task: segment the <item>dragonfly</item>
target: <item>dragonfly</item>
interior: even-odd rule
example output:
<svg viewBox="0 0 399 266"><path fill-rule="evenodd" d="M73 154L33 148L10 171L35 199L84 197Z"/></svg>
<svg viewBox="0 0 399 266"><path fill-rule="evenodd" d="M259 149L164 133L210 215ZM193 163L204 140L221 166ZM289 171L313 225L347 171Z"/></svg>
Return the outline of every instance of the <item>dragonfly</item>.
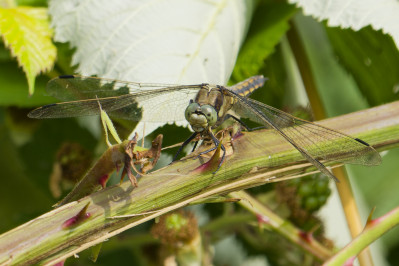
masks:
<svg viewBox="0 0 399 266"><path fill-rule="evenodd" d="M200 155L216 149L220 142L211 131L229 119L233 119L242 124L245 128L249 129L240 118L247 118L257 123L262 127L274 131L301 153L304 158L312 164L321 172L339 183L339 180L326 168L325 164L332 161L346 163L369 165L377 165L381 163L381 158L378 152L365 141L315 123L298 118L280 110L250 98L248 96L257 89L263 86L267 79L261 75L251 77L230 87L205 83L192 85L157 84L129 82L103 78L69 75L57 77L49 81L46 88L49 95L58 98L64 102L46 105L35 109L29 113L27 117L40 119L47 118L61 118L94 115L98 115L102 109L111 116L136 121L145 120L145 122L160 122L169 123L178 121L187 121L194 132L183 144L178 151L173 160L176 160L178 155L186 145L199 136L200 139L210 138L216 146L200 154ZM217 171L224 160L226 152L225 147L221 144L222 156ZM332 157L330 151L334 151ZM183 107L187 106L184 112Z"/></svg>

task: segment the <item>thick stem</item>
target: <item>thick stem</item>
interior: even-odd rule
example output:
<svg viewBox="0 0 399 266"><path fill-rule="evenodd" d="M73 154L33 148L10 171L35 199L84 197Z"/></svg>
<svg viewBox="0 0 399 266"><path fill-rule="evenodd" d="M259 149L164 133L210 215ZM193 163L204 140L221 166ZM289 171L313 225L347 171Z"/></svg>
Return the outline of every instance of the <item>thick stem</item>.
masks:
<svg viewBox="0 0 399 266"><path fill-rule="evenodd" d="M141 179L137 188L133 188L130 182L125 182L120 185L110 187L55 209L10 231L0 235L0 263L11 264L32 264L39 263L54 264L101 242L130 228L168 212L205 198L281 180L289 179L309 173L314 167L307 163L296 150L269 130L260 130L255 132L245 132L238 138L233 141L234 153L227 156L226 161L216 174L208 173L200 173L192 171L201 164L200 160L188 159L174 163L169 166L147 175ZM399 101L390 104L318 122L321 124L361 138L373 145L380 151L399 145ZM76 215L90 202L87 210L88 218L74 228L66 229L61 226L68 220ZM276 154L281 160L270 169L269 154ZM113 218L113 216L128 215L137 214L126 218ZM263 149L256 149L256 147L268 147L268 153ZM286 146L288 148L281 153L281 148Z"/></svg>

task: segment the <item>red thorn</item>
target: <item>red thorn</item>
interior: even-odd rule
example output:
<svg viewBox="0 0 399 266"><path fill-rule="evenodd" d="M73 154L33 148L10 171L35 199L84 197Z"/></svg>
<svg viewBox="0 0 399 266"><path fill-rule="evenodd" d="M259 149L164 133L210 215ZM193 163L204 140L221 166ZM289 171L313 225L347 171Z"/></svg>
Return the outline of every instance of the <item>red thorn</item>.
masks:
<svg viewBox="0 0 399 266"><path fill-rule="evenodd" d="M263 215L257 214L256 216L259 224L268 224L270 223L270 219L267 217Z"/></svg>
<svg viewBox="0 0 399 266"><path fill-rule="evenodd" d="M375 226L377 224L378 224L385 219L386 219L386 217L390 216L394 213L398 211L397 208L395 208L382 216L375 219L371 219L372 213L370 214L366 224L365 228ZM373 212L375 208L373 208L372 212Z"/></svg>
<svg viewBox="0 0 399 266"><path fill-rule="evenodd" d="M375 205L370 212L369 217L368 215L367 221L365 227L366 228L373 225L374 224L380 219L383 217L378 218L373 220L372 217L374 212L376 208Z"/></svg>
<svg viewBox="0 0 399 266"><path fill-rule="evenodd" d="M62 261L61 261L55 264L52 265L54 266L64 266L65 260L64 260Z"/></svg>
<svg viewBox="0 0 399 266"><path fill-rule="evenodd" d="M343 265L344 266L353 266L354 265L354 261L356 258L356 256L352 256L354 257L350 257Z"/></svg>
<svg viewBox="0 0 399 266"><path fill-rule="evenodd" d="M110 175L106 174L102 176L101 176L99 180L99 183L102 187L104 189L108 180L109 176Z"/></svg>
<svg viewBox="0 0 399 266"><path fill-rule="evenodd" d="M200 172L200 173L208 171L215 169L218 165L217 164L215 168L213 161L212 163L212 159L209 160L209 161L201 165L194 169L194 172Z"/></svg>
<svg viewBox="0 0 399 266"><path fill-rule="evenodd" d="M62 225L62 229L69 229L77 226L87 219L91 216L91 214L86 212L88 207L90 204L90 202L89 202L80 210L78 214L72 217L65 221Z"/></svg>
<svg viewBox="0 0 399 266"><path fill-rule="evenodd" d="M309 233L304 231L300 231L299 233L299 237L303 240L308 243L311 243L313 241L313 237L312 233Z"/></svg>
<svg viewBox="0 0 399 266"><path fill-rule="evenodd" d="M221 160L220 155L221 145L222 145L220 141L219 144L216 150L209 161L205 163L194 169L194 172L203 172L217 169L219 165Z"/></svg>
<svg viewBox="0 0 399 266"><path fill-rule="evenodd" d="M78 225L82 222L83 222L82 217L75 216L67 220L63 223L62 228L65 229L72 228ZM90 217L92 215L89 213L87 213L83 216L84 220Z"/></svg>

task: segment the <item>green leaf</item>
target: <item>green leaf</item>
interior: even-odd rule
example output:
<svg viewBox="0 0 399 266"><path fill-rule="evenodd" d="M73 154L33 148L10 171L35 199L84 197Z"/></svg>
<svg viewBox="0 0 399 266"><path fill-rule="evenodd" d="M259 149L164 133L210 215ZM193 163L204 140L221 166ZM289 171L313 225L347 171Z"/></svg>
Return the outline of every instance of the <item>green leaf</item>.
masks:
<svg viewBox="0 0 399 266"><path fill-rule="evenodd" d="M380 30L392 36L395 42L397 47L399 47L399 29L397 26L399 22L399 2L396 0L375 1L371 0L354 0L350 1L344 0L327 1L311 0L289 0L290 3L295 3L302 8L305 15L310 15L319 20L327 20L328 26L333 27L350 28L357 31L362 28L370 25L375 30Z"/></svg>
<svg viewBox="0 0 399 266"><path fill-rule="evenodd" d="M339 63L331 45L331 43L322 26L310 17L297 16L294 21L301 38L311 66L309 70L312 74L316 83L318 91L325 109L328 116L335 116L367 108L369 106L365 98L360 92L358 87L352 76L347 73Z"/></svg>
<svg viewBox="0 0 399 266"><path fill-rule="evenodd" d="M382 33L381 31L375 31L370 27L364 28L357 32L349 29L345 30L338 28L332 28L326 27L326 30L340 63L348 70L356 81L360 89L370 104L377 105L392 101L399 98L397 91L399 88L399 53L391 37Z"/></svg>
<svg viewBox="0 0 399 266"><path fill-rule="evenodd" d="M0 8L0 33L6 46L10 49L13 56L17 57L20 67L21 65L27 77L29 88L29 94L33 94L34 90L35 77L42 72L50 70L53 66L56 56L56 49L51 40L52 32L49 26L47 12L47 8L19 7L14 8Z"/></svg>
<svg viewBox="0 0 399 266"><path fill-rule="evenodd" d="M274 52L274 47L279 43L281 38L289 28L288 20L294 15L297 10L294 5L290 5L286 3L274 3L272 4L263 4L258 7L254 15L253 19L246 41L243 45L239 54L232 76L232 81L237 82L243 80L248 77L258 74L260 70L264 65L264 61L270 54Z"/></svg>
<svg viewBox="0 0 399 266"><path fill-rule="evenodd" d="M116 4L110 1L102 0L82 6L72 5L67 1L50 1L49 8L56 35L54 39L59 42L69 42L75 50L71 64L78 65L77 72L86 75L93 75L130 81L141 82L183 84L193 84L206 82L214 84L225 84L231 73L237 55L252 14L253 2L245 0L216 2L211 4L207 2L193 0L189 1L181 1L155 2L149 7L146 1L127 1L122 4ZM145 135L149 134L157 128L162 126L167 122L145 123ZM142 121L156 121L152 118L153 112L144 112ZM144 122L139 122L134 131L139 132L144 132ZM188 126L186 121L174 121L179 125ZM109 19L103 19L110 14L119 14ZM167 97L177 97L171 94Z"/></svg>

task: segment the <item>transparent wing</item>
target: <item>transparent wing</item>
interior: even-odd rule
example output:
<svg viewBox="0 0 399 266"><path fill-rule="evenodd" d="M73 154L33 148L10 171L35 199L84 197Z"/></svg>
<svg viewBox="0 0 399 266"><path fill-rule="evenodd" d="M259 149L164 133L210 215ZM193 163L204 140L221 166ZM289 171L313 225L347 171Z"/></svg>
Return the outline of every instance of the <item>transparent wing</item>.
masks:
<svg viewBox="0 0 399 266"><path fill-rule="evenodd" d="M377 165L381 163L381 159L379 153L373 148L366 143L360 140L339 132L311 122L297 118L277 109L249 98L243 97L231 91L227 90L227 94L238 99L237 103L234 104L233 109L236 113L253 121L265 126L265 127L274 129L297 149L307 159L317 167L321 171L327 175L333 177L331 173L317 160L334 161L366 165Z"/></svg>
<svg viewBox="0 0 399 266"><path fill-rule="evenodd" d="M93 77L89 77L73 75L68 75L66 76L60 76L49 81L46 88L48 94L63 101L73 101L86 99L103 98L127 94L140 92L144 90L151 90L172 87L182 87L181 85L173 84L157 84L129 82L112 79Z"/></svg>
<svg viewBox="0 0 399 266"><path fill-rule="evenodd" d="M28 117L35 118L57 118L96 115L100 113L100 107L112 116L135 121L143 120L149 122L171 122L184 120L184 109L188 103L196 94L201 85L186 85L146 84L91 77L69 76L53 79L47 84L47 94L68 102L57 103L44 106L36 109L29 113ZM84 100L73 101L77 99L82 99Z"/></svg>

